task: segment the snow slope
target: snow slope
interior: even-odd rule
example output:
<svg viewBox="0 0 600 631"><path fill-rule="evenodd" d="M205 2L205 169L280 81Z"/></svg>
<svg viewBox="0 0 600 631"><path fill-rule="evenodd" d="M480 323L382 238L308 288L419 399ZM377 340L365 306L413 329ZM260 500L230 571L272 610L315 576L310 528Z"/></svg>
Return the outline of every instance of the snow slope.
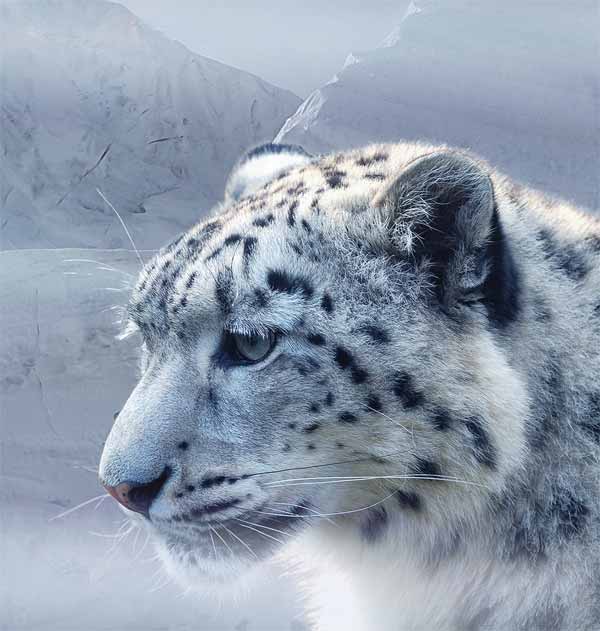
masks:
<svg viewBox="0 0 600 631"><path fill-rule="evenodd" d="M136 340L117 341L119 309L110 309L127 301L127 287L140 266L132 252L96 250L20 250L0 253L0 415L1 419L0 498L0 630L13 631L24 629L39 631L123 631L175 630L180 631L298 631L302 629L297 606L286 580L268 572L258 581L250 602L240 601L222 608L192 594L183 599L180 588L165 584L164 575L152 558L151 544L143 548L145 537L133 533L120 544L113 538L124 518L112 500L90 505L60 519L48 520L81 502L103 493L96 473L102 445L112 423L113 413L121 407L136 379Z"/></svg>
<svg viewBox="0 0 600 631"><path fill-rule="evenodd" d="M220 197L228 169L248 146L272 137L301 101L295 95L273 86L252 75L202 57L148 27L122 5L102 0L24 0L0 3L0 40L2 44L0 63L0 156L0 248L61 247L128 247L117 220L95 190L97 186L124 216L139 247L155 248L192 223Z"/></svg>
<svg viewBox="0 0 600 631"><path fill-rule="evenodd" d="M574 3L551 0L508 0L504 2L483 2L471 0L414 0L401 24L374 50L350 55L342 69L329 83L313 92L281 129L276 140L302 144L307 150L319 152L359 145L376 140L423 139L472 148L516 178L538 187L564 196L592 209L600 207L600 40L597 35L600 22L600 5L594 0L584 0Z"/></svg>

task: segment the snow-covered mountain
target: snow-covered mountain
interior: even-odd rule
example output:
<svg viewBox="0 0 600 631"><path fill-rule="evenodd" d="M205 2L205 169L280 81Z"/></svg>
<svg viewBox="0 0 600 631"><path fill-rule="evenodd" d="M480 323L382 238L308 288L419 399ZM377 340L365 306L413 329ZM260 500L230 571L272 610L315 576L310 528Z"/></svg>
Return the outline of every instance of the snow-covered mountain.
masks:
<svg viewBox="0 0 600 631"><path fill-rule="evenodd" d="M495 163L514 177L592 208L599 208L600 184L600 41L597 36L600 13L596 0L584 0L575 3L552 0L507 0L503 2L482 2L478 0L413 0L402 23L374 50L350 55L341 71L327 84L311 94L279 132L276 140L300 143L308 150L324 151L358 145L376 140L423 139L469 147Z"/></svg>
<svg viewBox="0 0 600 631"><path fill-rule="evenodd" d="M127 239L117 219L95 190L98 186L117 209L121 211L139 247L154 248L191 223L221 196L227 171L246 147L272 137L301 101L295 95L271 85L254 76L197 55L149 27L121 5L103 0L23 0L0 3L0 156L0 245L1 249L33 247L122 247Z"/></svg>

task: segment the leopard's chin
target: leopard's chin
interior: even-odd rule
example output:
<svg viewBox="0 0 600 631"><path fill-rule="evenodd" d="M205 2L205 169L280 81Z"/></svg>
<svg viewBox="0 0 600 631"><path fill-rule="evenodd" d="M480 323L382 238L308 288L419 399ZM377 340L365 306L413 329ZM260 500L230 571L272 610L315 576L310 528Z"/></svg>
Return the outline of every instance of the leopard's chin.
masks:
<svg viewBox="0 0 600 631"><path fill-rule="evenodd" d="M272 556L272 552L264 550L260 557L258 553L250 554L246 549L246 554L238 550L229 551L223 544L219 547L216 542L214 548L209 537L199 537L194 541L177 537L154 534L154 545L160 560L166 572L172 580L182 588L205 595L223 597L223 594L233 594L246 591L246 584L252 581L252 576L262 568L267 560Z"/></svg>

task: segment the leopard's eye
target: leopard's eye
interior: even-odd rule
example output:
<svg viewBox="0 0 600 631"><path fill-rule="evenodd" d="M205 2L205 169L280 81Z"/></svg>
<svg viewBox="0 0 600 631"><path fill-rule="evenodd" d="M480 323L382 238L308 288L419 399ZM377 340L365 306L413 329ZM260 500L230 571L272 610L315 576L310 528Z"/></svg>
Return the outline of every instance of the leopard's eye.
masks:
<svg viewBox="0 0 600 631"><path fill-rule="evenodd" d="M235 352L241 360L252 363L256 363L266 358L273 348L276 340L275 335L269 334L265 336L259 335L248 335L232 333L230 339Z"/></svg>

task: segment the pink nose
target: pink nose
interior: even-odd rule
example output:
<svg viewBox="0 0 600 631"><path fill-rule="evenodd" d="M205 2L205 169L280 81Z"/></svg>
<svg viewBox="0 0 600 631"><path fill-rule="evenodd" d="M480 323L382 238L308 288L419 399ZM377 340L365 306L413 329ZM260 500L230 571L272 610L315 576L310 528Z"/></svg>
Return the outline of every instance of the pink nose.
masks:
<svg viewBox="0 0 600 631"><path fill-rule="evenodd" d="M127 509L143 514L147 517L152 503L160 492L171 472L170 468L166 467L161 475L154 480L148 483L138 483L129 481L120 483L115 486L111 486L107 484L102 483L108 493Z"/></svg>

